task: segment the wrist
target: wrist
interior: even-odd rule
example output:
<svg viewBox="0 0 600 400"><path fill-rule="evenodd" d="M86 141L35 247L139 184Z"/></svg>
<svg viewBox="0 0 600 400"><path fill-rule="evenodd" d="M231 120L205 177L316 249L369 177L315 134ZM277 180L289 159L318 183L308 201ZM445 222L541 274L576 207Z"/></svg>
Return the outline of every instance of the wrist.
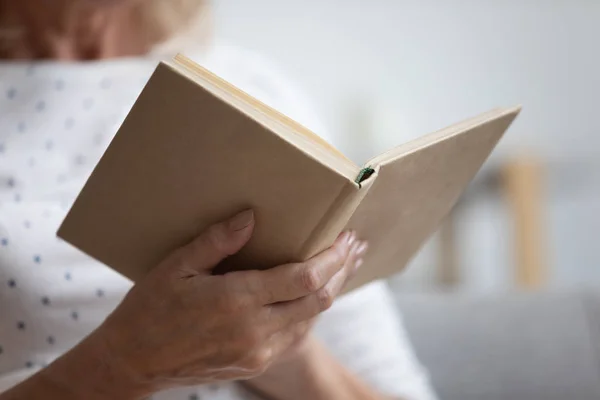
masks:
<svg viewBox="0 0 600 400"><path fill-rule="evenodd" d="M263 396L280 400L298 400L308 398L316 400L335 398L336 392L331 393L331 385L335 380L330 374L328 366L330 361L322 347L316 339L309 337L303 345L295 352L293 356L279 362L272 366L263 374L245 382L249 387L257 391Z"/></svg>

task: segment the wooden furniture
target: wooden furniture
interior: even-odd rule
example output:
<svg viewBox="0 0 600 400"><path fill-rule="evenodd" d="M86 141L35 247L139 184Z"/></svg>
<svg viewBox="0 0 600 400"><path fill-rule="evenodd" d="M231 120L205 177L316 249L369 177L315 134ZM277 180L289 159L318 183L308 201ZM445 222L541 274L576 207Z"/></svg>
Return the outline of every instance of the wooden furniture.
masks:
<svg viewBox="0 0 600 400"><path fill-rule="evenodd" d="M502 172L503 192L512 217L513 229L513 237L515 261L515 280L518 287L526 289L537 289L543 287L547 280L547 272L545 266L543 243L544 243L543 204L543 175L541 162L531 157L515 159L505 164Z"/></svg>
<svg viewBox="0 0 600 400"><path fill-rule="evenodd" d="M543 287L548 280L547 263L545 259L544 236L545 229L543 216L544 208L543 164L534 156L512 158L495 171L490 172L476 183L474 189L466 193L466 197L443 222L437 235L438 247L437 283L443 287L450 288L460 284L460 256L457 249L456 221L459 217L461 207L468 206L469 201L476 201L476 193L483 190L487 191L492 190L503 198L509 212L511 228L508 242L512 243L515 287L523 289L537 289Z"/></svg>

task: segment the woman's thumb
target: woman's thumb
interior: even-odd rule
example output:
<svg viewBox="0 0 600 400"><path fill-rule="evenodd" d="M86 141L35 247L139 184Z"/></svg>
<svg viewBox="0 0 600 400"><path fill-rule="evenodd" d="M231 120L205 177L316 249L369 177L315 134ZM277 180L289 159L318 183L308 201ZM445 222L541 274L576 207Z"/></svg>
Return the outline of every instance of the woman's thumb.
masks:
<svg viewBox="0 0 600 400"><path fill-rule="evenodd" d="M190 265L188 266L197 271L210 271L220 262L227 257L238 252L248 241L252 234L254 226L254 214L252 210L246 210L239 213L227 220L210 226L189 244L182 249Z"/></svg>

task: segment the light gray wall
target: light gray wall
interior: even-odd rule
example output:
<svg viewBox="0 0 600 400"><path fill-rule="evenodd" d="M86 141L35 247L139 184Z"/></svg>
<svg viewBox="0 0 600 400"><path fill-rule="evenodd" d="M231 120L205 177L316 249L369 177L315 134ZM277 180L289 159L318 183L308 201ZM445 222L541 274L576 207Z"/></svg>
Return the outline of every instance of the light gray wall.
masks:
<svg viewBox="0 0 600 400"><path fill-rule="evenodd" d="M597 244L600 227L600 134L599 110L600 78L600 2L593 0L455 0L451 1L359 0L215 0L217 37L260 52L278 64L310 94L328 127L342 136L340 148L359 160L398 143L498 105L523 104L524 110L495 155L492 163L516 152L530 152L541 156L549 163L547 219L553 285L582 285L600 278L600 252ZM490 199L468 210L461 222L468 286L478 288L503 288L510 284L511 276L505 265L510 262L510 225L498 200ZM432 273L423 267L405 277L409 281L427 280ZM432 265L432 257L423 254L421 265Z"/></svg>

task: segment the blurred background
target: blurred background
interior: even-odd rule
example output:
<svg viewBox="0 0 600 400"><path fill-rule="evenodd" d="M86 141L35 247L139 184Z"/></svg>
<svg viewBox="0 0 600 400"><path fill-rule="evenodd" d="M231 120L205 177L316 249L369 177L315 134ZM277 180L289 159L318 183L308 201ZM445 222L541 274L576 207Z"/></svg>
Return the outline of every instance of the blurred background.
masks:
<svg viewBox="0 0 600 400"><path fill-rule="evenodd" d="M345 153L360 163L388 148L498 106L523 105L523 111L447 220L405 271L390 281L412 343L440 398L461 400L524 399L531 400L600 399L600 267L600 124L598 116L600 85L600 1L591 0L368 0L288 1L266 0L216 0L215 5L217 38L255 50L274 61L312 97L322 118Z"/></svg>
<svg viewBox="0 0 600 400"><path fill-rule="evenodd" d="M328 129L340 138L340 149L360 163L388 148L497 106L523 105L523 112L440 231L425 247L406 272L391 281L402 292L444 289L468 292L501 293L512 290L549 288L570 289L595 286L600 282L600 253L597 242L600 230L600 144L598 112L600 86L598 42L600 35L600 2L589 0L501 0L406 1L402 0L254 1L216 0L215 7L217 39L255 50L274 62L309 94Z"/></svg>

